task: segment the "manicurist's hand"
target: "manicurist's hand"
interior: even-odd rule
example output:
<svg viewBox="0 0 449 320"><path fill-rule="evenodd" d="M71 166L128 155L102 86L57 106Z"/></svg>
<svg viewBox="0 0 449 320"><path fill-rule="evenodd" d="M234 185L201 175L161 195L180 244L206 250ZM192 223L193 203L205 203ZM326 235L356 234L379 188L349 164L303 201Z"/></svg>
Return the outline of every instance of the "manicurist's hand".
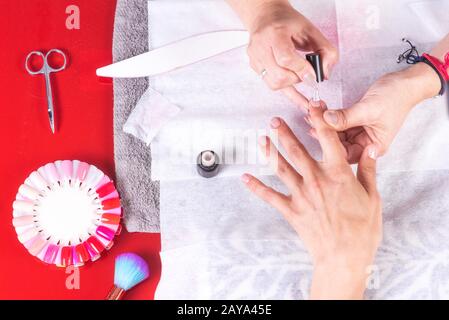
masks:
<svg viewBox="0 0 449 320"><path fill-rule="evenodd" d="M400 129L409 112L419 103L438 94L441 88L441 83L438 75L431 67L423 63L419 63L402 71L385 75L373 84L359 102L349 108L338 111L327 111L324 115L325 121L335 129L342 132L340 136L347 150L349 162L353 163L357 162L366 146L374 143L378 147L379 155L383 155L387 150ZM449 34L430 52L434 56L443 61L449 51Z"/></svg>
<svg viewBox="0 0 449 320"><path fill-rule="evenodd" d="M363 297L368 268L372 263L381 239L382 229L381 202L376 187L376 164L377 150L371 144L363 150L356 177L346 159L346 152L338 137L337 132L325 123L322 117L325 107L322 101L317 106L309 106L310 117L323 152L323 161L317 161L312 158L284 121L275 117L271 122L271 128L277 131L279 141L294 167L290 165L274 146L268 137L262 137L260 145L282 182L288 187L290 194L284 195L263 184L260 180L248 174L242 175L242 180L251 192L281 212L303 241L312 258L314 271L310 297L314 299L359 299Z"/></svg>
<svg viewBox="0 0 449 320"><path fill-rule="evenodd" d="M329 77L332 69L338 60L338 53L336 49L310 21L291 6L287 0L227 0L241 18L249 31L251 36L248 52L251 66L265 81L272 90L281 90L294 102L298 105L306 107L308 102L306 98L296 90L293 85L302 81L312 86L316 86L316 77L313 69L309 63L302 57L298 51L319 53L322 58L325 77Z"/></svg>

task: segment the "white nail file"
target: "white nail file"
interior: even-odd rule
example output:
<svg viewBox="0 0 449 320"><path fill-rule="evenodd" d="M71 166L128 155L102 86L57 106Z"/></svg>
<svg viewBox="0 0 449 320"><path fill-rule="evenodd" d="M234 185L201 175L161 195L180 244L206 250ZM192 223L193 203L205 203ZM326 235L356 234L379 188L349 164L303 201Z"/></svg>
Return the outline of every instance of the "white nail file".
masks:
<svg viewBox="0 0 449 320"><path fill-rule="evenodd" d="M197 35L175 42L148 52L116 63L97 69L96 74L102 77L126 78L143 77L152 76L168 72L209 58L239 47L247 45L249 41L249 34L245 31L218 31Z"/></svg>

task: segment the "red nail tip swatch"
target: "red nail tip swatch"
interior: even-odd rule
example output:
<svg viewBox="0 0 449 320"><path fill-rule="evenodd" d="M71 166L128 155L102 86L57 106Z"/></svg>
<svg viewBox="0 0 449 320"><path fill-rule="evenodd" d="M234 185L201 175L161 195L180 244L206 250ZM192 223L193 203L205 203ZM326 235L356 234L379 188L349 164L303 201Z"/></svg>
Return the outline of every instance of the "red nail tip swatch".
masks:
<svg viewBox="0 0 449 320"><path fill-rule="evenodd" d="M108 213L103 213L101 217L101 222L105 224L110 224L117 225L119 224L121 219L120 215Z"/></svg>
<svg viewBox="0 0 449 320"><path fill-rule="evenodd" d="M112 198L114 199L110 199L102 201L103 210L107 210L120 207L121 206L119 198Z"/></svg>
<svg viewBox="0 0 449 320"><path fill-rule="evenodd" d="M102 198L110 194L116 190L113 182L111 181L102 186L96 191L99 196L99 198Z"/></svg>
<svg viewBox="0 0 449 320"><path fill-rule="evenodd" d="M61 266L65 266L63 267L69 266L73 264L73 251L71 246L64 246L61 250Z"/></svg>
<svg viewBox="0 0 449 320"><path fill-rule="evenodd" d="M75 254L78 262L83 264L88 261L90 257L88 252L86 248L83 244L84 243L81 243L75 246Z"/></svg>

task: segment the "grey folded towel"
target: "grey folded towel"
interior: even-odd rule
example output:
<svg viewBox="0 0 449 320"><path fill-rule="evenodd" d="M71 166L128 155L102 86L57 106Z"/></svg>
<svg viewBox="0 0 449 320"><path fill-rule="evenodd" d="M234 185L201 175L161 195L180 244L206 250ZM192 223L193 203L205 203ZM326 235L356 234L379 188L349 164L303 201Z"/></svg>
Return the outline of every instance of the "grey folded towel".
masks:
<svg viewBox="0 0 449 320"><path fill-rule="evenodd" d="M159 232L159 201L160 189L159 182L151 181L151 157L150 148L134 137L123 132L122 128L133 108L148 86L148 81L145 77L135 79L114 79L114 151L116 174L117 179L116 184L121 197L125 215L124 219L127 230L131 232ZM148 17L147 0L117 0L113 38L113 61L119 61L148 51Z"/></svg>

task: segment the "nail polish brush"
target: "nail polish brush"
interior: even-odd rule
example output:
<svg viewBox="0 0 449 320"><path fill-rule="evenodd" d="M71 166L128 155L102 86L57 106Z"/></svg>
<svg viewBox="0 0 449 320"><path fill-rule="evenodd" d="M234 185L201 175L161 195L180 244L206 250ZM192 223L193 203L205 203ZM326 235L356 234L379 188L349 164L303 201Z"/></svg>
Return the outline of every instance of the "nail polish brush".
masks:
<svg viewBox="0 0 449 320"><path fill-rule="evenodd" d="M319 90L319 84L324 81L324 73L322 64L322 60L320 54L316 53L311 53L306 55L306 59L312 66L315 72L316 76L316 81L317 85L315 86L314 91L312 98L312 101L319 101L321 100Z"/></svg>

